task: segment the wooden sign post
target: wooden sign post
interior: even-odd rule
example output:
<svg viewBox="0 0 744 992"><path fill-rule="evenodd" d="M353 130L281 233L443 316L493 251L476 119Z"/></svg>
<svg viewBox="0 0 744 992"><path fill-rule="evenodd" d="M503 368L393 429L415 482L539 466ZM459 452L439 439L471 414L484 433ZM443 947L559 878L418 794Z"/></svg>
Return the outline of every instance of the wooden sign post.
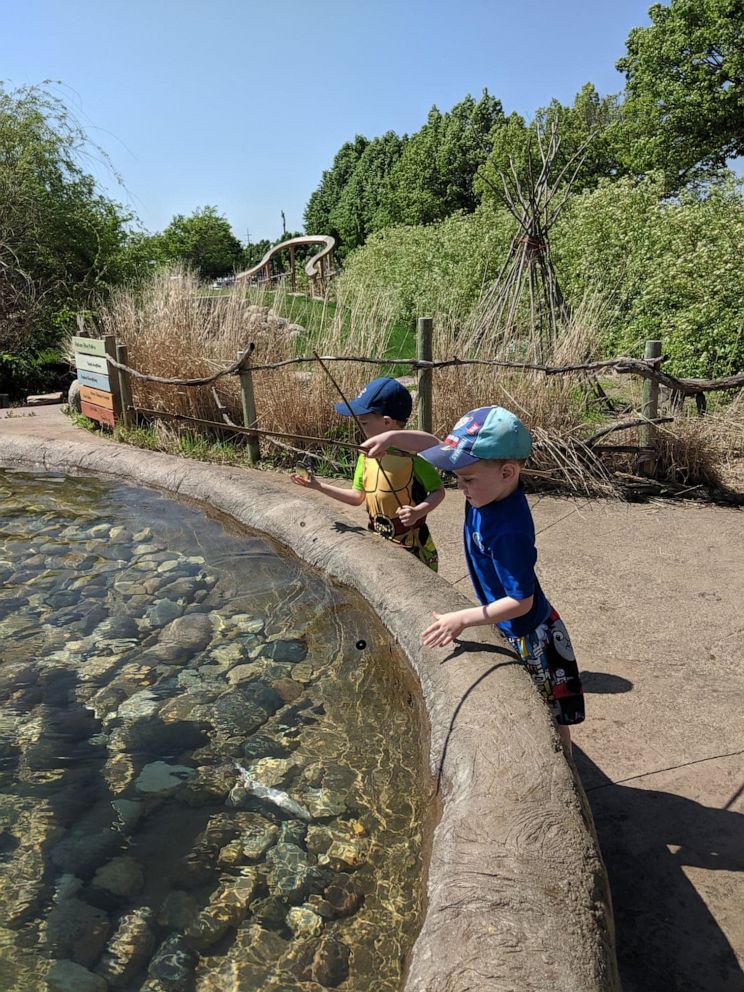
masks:
<svg viewBox="0 0 744 992"><path fill-rule="evenodd" d="M107 352L115 358L115 341L112 335L101 340L75 336L72 340L78 379L80 386L81 412L90 419L100 423L104 423L113 429L117 418L121 416L121 407L119 397L118 378L114 375L110 375L109 365L106 359Z"/></svg>

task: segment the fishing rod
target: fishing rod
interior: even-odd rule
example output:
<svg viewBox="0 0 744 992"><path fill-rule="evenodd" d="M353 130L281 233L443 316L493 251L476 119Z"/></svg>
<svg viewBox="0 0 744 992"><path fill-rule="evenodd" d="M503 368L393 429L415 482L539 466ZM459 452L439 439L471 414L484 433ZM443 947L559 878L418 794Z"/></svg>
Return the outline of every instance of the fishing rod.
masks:
<svg viewBox="0 0 744 992"><path fill-rule="evenodd" d="M243 435L257 435L315 442L321 445L331 445L363 453L361 445L325 437L275 431L253 427L245 427L225 422L220 422L162 410L155 410L131 405L126 408L135 414L141 414L154 419L165 417L199 424L222 431ZM531 469L523 469L521 473L527 476L555 479L551 472ZM412 457L411 453L390 447L389 452L403 456Z"/></svg>
<svg viewBox="0 0 744 992"><path fill-rule="evenodd" d="M341 388L334 378L330 371L316 351L312 353L340 395L343 402L353 417L363 437L367 438L366 432L358 417L345 397ZM390 490L393 494L400 509L404 506L392 484L382 464L381 458L376 461ZM376 516L385 516L379 514Z"/></svg>
<svg viewBox="0 0 744 992"><path fill-rule="evenodd" d="M361 445L325 437L304 435L297 433L289 433L236 425L160 410L155 410L139 407L129 407L129 409L153 418L164 417L187 421L228 432L247 435L260 435L290 439L316 442L320 444L337 446L356 451L361 451Z"/></svg>

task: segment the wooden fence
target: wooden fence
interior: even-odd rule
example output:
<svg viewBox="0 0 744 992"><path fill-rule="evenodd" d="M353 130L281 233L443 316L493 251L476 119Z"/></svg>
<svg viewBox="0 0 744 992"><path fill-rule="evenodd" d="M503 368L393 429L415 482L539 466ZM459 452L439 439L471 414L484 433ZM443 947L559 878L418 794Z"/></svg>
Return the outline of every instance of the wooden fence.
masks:
<svg viewBox="0 0 744 992"><path fill-rule="evenodd" d="M417 413L419 429L431 432L433 420L432 390L434 373L441 368L475 365L554 376L580 373L593 385L599 397L612 405L596 378L600 373L627 374L643 379L643 400L639 415L631 419L610 424L581 443L595 453L632 452L636 454L638 473L653 479L656 463L655 450L657 425L673 420L672 416L659 417L659 396L661 386L666 390L670 407L679 412L687 397L694 397L700 414L706 410L705 396L708 392L744 389L744 374L716 379L679 378L664 372L661 340L647 341L644 359L625 357L557 366L499 360L451 358L435 361L432 352L432 319L424 317L417 321L417 358L380 358L368 356L320 356L323 362L353 362L371 365L408 367L417 374ZM302 437L257 428L258 416L253 385L254 376L264 371L308 363L318 363L318 355L303 356L265 364L252 364L253 344L237 355L235 362L209 376L189 379L151 375L129 367L126 347L107 337L105 341L105 358L111 373L114 419L127 425L138 418L165 417L246 436L250 462L257 462L261 458L260 439L262 435L344 445L326 438ZM222 417L221 422L132 406L130 379L189 388L208 385L227 375L239 376L242 402L243 425L234 424L213 389L213 397ZM602 442L610 433L640 427L639 445L615 445Z"/></svg>

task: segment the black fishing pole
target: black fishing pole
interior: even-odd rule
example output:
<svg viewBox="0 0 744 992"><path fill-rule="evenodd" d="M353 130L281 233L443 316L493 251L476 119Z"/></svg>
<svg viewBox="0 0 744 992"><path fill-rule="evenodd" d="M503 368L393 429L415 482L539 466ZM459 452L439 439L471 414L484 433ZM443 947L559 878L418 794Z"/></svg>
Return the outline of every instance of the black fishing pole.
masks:
<svg viewBox="0 0 744 992"><path fill-rule="evenodd" d="M313 354L339 394L344 404L354 419L362 435L366 440L367 434L358 417L347 400L341 388L319 355L315 350ZM392 538L395 534L395 521L383 514L376 514L373 519L373 525L376 532L387 538ZM376 460L382 474L400 509L404 506L388 475L383 466L381 458Z"/></svg>

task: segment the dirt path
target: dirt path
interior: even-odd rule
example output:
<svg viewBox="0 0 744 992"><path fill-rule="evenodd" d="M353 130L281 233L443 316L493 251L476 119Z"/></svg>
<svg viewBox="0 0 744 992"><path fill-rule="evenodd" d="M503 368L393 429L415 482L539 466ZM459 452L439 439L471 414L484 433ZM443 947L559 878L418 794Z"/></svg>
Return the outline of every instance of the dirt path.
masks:
<svg viewBox="0 0 744 992"><path fill-rule="evenodd" d="M538 533L539 571L546 591L568 624L584 674L587 694L587 722L574 732L576 762L591 804L613 891L620 966L625 992L744 992L744 709L744 511L692 505L642 505L532 497ZM441 557L441 575L470 594L461 547L462 497L452 490L429 522ZM35 409L36 416L0 419L0 447L6 431L41 437L81 437L54 408ZM335 504L342 518L364 527L364 511ZM307 499L324 499L310 492Z"/></svg>

